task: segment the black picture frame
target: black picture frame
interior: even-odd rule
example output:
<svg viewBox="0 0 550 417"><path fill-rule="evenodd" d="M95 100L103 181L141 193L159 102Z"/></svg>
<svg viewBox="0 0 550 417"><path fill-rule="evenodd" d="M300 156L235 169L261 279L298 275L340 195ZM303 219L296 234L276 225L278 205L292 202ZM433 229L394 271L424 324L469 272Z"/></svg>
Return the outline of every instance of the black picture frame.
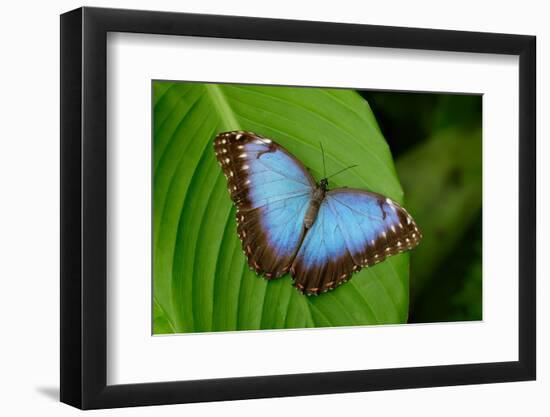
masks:
<svg viewBox="0 0 550 417"><path fill-rule="evenodd" d="M61 401L79 408L86 409L290 396L532 380L536 378L536 147L535 142L536 76L536 38L532 36L288 20L96 8L84 7L61 15L61 359ZM107 284L107 184L106 41L108 32L121 32L277 41L514 55L519 56L519 292L519 361L505 362L266 376L119 385L107 385Z"/></svg>

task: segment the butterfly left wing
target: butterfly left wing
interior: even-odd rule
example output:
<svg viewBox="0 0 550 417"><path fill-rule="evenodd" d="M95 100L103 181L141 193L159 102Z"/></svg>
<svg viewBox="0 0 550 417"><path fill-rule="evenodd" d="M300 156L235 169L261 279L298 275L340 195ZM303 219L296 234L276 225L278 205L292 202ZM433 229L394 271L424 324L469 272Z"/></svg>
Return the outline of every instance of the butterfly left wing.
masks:
<svg viewBox="0 0 550 417"><path fill-rule="evenodd" d="M389 256L414 248L420 241L421 235L412 217L400 206L388 198L378 194L356 189L341 188L329 191L322 202L315 222L306 235L303 243L293 263L290 271L295 280L294 285L302 292L309 295L315 295L333 289L351 278L352 274L367 266L371 266L382 261Z"/></svg>
<svg viewBox="0 0 550 417"><path fill-rule="evenodd" d="M249 266L268 279L275 278L287 273L298 250L304 233L303 222L314 183L313 179L300 162L281 146L269 139L250 132L235 131L218 134L214 142L214 148L219 162L227 179L230 195L237 209L236 218L238 225L237 231L241 240L244 253L247 257Z"/></svg>

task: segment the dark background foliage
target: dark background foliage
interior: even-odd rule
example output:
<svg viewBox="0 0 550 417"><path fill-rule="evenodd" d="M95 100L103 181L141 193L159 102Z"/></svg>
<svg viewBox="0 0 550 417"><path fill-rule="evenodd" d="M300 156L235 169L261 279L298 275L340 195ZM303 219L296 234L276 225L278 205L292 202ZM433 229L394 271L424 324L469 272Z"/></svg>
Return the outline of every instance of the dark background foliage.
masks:
<svg viewBox="0 0 550 417"><path fill-rule="evenodd" d="M482 98L478 95L440 94L358 91L369 103L394 156L399 176L405 191L405 205L417 221L424 234L424 243L411 254L409 322L433 322L482 319L482 215L481 198L482 194L481 157Z"/></svg>

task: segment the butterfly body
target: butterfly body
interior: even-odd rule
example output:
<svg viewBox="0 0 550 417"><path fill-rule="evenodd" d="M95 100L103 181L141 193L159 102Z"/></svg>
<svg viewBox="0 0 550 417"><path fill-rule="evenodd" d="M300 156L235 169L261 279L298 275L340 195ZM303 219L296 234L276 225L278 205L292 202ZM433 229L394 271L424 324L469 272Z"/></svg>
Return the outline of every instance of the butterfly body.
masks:
<svg viewBox="0 0 550 417"><path fill-rule="evenodd" d="M323 179L313 190L310 203L305 215L304 220L304 226L306 229L310 229L316 219L321 205L327 191L327 187L328 183L326 179Z"/></svg>
<svg viewBox="0 0 550 417"><path fill-rule="evenodd" d="M237 231L250 267L265 278L273 279L290 272L298 290L307 295L314 295L331 290L350 279L355 272L382 261L387 257L413 248L422 238L411 216L395 202L381 195L358 189L340 188L329 190L327 177L316 181L296 158L285 149L271 140L251 132L234 131L219 134L213 143L216 155L228 182L228 190L236 208Z"/></svg>

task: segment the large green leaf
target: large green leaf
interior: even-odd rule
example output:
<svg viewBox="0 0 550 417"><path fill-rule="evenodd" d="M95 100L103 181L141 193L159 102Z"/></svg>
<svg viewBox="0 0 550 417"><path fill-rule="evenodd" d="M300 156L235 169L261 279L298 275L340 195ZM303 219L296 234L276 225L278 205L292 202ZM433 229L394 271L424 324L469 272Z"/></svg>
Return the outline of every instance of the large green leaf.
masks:
<svg viewBox="0 0 550 417"><path fill-rule="evenodd" d="M316 297L307 297L297 292L288 276L268 282L248 269L236 232L235 211L228 194L225 179L216 161L211 141L219 132L239 129L253 131L275 139L298 157L318 179L323 170L319 142L323 142L329 174L356 162L359 166L334 178L330 185L360 187L384 194L399 202L404 198L390 152L366 101L351 90L154 82L154 332L161 333L362 325L406 322L408 307L408 254L400 254L355 275L352 280L333 291Z"/></svg>

